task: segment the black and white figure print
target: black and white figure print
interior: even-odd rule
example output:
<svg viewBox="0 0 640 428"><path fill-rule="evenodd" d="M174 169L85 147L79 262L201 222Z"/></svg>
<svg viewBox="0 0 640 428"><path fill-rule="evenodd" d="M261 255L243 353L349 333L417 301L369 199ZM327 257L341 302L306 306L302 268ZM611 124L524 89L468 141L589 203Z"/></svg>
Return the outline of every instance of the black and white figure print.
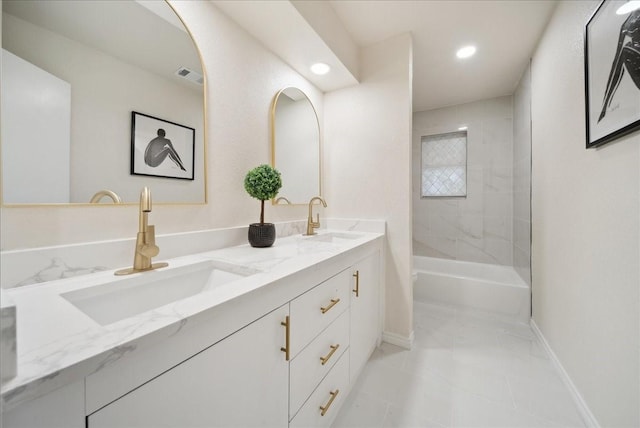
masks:
<svg viewBox="0 0 640 428"><path fill-rule="evenodd" d="M186 126L137 112L132 112L131 149L132 147L131 174L193 180L194 174L195 129Z"/></svg>
<svg viewBox="0 0 640 428"><path fill-rule="evenodd" d="M144 159L145 164L151 167L155 168L162 164L165 160L169 159L175 163L182 171L186 171L186 170L178 153L173 146L172 142L166 136L166 131L160 127L157 131L157 136L150 141L145 150Z"/></svg>
<svg viewBox="0 0 640 428"><path fill-rule="evenodd" d="M594 147L613 140L640 128L640 5L636 2L604 0L599 6L587 24L585 34L585 68L587 137L586 148Z"/></svg>

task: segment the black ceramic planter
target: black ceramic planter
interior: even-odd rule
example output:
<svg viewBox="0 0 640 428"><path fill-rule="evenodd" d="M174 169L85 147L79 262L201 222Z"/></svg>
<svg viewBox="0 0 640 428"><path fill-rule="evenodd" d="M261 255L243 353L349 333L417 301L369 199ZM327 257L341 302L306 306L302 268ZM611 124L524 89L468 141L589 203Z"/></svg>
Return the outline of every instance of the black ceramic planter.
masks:
<svg viewBox="0 0 640 428"><path fill-rule="evenodd" d="M275 241L276 235L276 231L274 223L254 223L250 224L248 232L248 241L252 247L270 247Z"/></svg>

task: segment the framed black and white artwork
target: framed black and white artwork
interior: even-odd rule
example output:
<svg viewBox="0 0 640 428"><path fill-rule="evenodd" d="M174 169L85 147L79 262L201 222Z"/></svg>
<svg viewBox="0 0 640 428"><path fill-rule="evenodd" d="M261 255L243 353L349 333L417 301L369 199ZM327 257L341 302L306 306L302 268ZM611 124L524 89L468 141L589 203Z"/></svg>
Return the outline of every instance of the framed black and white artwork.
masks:
<svg viewBox="0 0 640 428"><path fill-rule="evenodd" d="M587 148L595 147L640 129L640 8L637 2L618 0L604 0L598 7L587 23L585 29L585 57L586 124Z"/></svg>
<svg viewBox="0 0 640 428"><path fill-rule="evenodd" d="M195 129L166 120L133 111L132 115L131 136L131 174L189 180L194 180Z"/></svg>

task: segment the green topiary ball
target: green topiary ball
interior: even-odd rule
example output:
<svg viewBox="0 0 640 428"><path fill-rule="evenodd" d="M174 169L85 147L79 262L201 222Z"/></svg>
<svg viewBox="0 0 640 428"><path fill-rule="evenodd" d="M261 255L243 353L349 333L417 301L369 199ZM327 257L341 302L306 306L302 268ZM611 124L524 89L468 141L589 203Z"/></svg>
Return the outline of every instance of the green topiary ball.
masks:
<svg viewBox="0 0 640 428"><path fill-rule="evenodd" d="M245 189L250 196L263 201L274 198L282 186L281 174L275 169L269 165L263 164L249 171L246 176L244 182Z"/></svg>

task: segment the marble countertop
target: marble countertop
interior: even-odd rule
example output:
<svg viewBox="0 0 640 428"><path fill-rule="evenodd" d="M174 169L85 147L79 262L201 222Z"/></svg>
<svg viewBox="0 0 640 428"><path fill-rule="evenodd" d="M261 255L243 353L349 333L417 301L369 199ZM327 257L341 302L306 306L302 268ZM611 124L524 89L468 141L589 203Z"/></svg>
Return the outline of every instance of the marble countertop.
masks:
<svg viewBox="0 0 640 428"><path fill-rule="evenodd" d="M156 341L175 334L193 316L213 309L264 286L376 240L385 235L380 233L321 230L314 238L298 235L278 239L271 248L252 248L247 244L160 261L169 261L166 271L204 261L215 261L239 272L252 272L252 274L223 285L107 325L101 325L60 295L106 283L116 283L138 276L153 275L155 271L140 273L124 277L114 276L114 269L87 275L10 289L5 291L15 302L17 310L17 335L18 351L17 376L3 383L1 389L2 406L6 410L98 371L107 364L121 357L123 347L131 348L151 337ZM336 237L346 233L351 239L330 239L332 234Z"/></svg>

